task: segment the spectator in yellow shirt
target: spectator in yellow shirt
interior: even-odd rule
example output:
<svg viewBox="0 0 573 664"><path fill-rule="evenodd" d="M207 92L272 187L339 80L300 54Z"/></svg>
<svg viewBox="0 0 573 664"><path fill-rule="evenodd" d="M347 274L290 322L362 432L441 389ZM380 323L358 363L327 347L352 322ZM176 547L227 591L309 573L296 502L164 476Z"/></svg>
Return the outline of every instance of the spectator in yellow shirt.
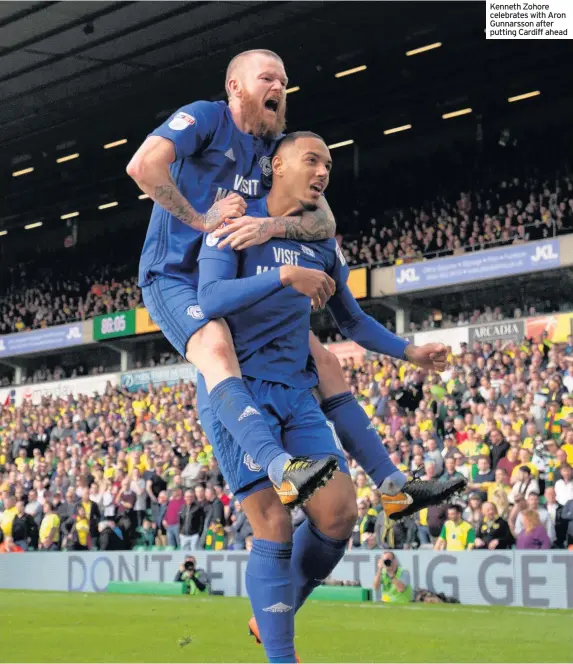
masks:
<svg viewBox="0 0 573 664"><path fill-rule="evenodd" d="M6 537L12 537L12 522L17 514L17 510L15 506L17 500L12 496L8 496L4 498L4 510L0 519L0 528L5 538Z"/></svg>
<svg viewBox="0 0 573 664"><path fill-rule="evenodd" d="M447 514L447 520L442 528L440 535L435 544L435 549L440 550L457 551L472 550L475 546L475 530L471 525L462 519L462 507L456 504L448 507Z"/></svg>
<svg viewBox="0 0 573 664"><path fill-rule="evenodd" d="M509 420L512 430L519 435L521 432L525 423L523 419L520 417L516 411L511 411L509 415Z"/></svg>
<svg viewBox="0 0 573 664"><path fill-rule="evenodd" d="M433 415L427 411L417 410L415 414L415 422L421 432L433 432L434 428Z"/></svg>
<svg viewBox="0 0 573 664"><path fill-rule="evenodd" d="M573 430L568 429L565 435L564 443L561 445L561 449L567 454L567 462L569 465L573 465Z"/></svg>
<svg viewBox="0 0 573 664"><path fill-rule="evenodd" d="M54 511L52 504L47 501L44 505L44 516L41 523L39 533L39 549L50 551L58 550L60 538L60 520L58 516Z"/></svg>
<svg viewBox="0 0 573 664"><path fill-rule="evenodd" d="M371 419L374 416L375 412L375 407L371 402L369 397L365 397L360 404L369 418Z"/></svg>
<svg viewBox="0 0 573 664"><path fill-rule="evenodd" d="M368 484L366 475L363 471L356 474L356 494L358 499L368 498L371 492L371 488Z"/></svg>
<svg viewBox="0 0 573 664"><path fill-rule="evenodd" d="M514 469L511 476L510 481L511 485L515 484L518 480L519 470L522 466L527 466L531 472L531 476L535 479L537 479L539 475L539 471L536 466L532 463L531 458L531 452L523 448L519 450L518 457L518 465Z"/></svg>
<svg viewBox="0 0 573 664"><path fill-rule="evenodd" d="M494 482L487 485L488 497L488 501L492 502L497 491L503 491L508 497L511 492L511 487L508 483L508 479L506 471L502 468L496 468L494 474Z"/></svg>
<svg viewBox="0 0 573 664"><path fill-rule="evenodd" d="M76 517L69 536L70 542L70 547L75 551L85 551L89 549L90 535L90 524L84 507L81 504L77 509Z"/></svg>
<svg viewBox="0 0 573 664"><path fill-rule="evenodd" d="M537 425L533 422L529 422L526 424L525 435L522 446L526 449L533 451L536 441L539 438L542 442L543 438L537 431Z"/></svg>

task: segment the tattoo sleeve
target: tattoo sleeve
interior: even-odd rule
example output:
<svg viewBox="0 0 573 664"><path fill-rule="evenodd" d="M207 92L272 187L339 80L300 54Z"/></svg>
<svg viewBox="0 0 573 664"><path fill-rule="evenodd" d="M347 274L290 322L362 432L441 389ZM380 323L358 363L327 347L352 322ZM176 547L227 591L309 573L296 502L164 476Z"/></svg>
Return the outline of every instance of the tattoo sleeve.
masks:
<svg viewBox="0 0 573 664"><path fill-rule="evenodd" d="M155 186L152 197L154 201L166 210L175 216L183 223L197 230L203 231L208 226L205 216L195 211L187 200L178 189L176 184L170 174L168 182Z"/></svg>
<svg viewBox="0 0 573 664"><path fill-rule="evenodd" d="M275 217L271 219L273 237L282 237L289 239L307 241L316 241L334 237L336 229L335 221L324 209L318 208L314 211L304 211L301 216L285 217Z"/></svg>

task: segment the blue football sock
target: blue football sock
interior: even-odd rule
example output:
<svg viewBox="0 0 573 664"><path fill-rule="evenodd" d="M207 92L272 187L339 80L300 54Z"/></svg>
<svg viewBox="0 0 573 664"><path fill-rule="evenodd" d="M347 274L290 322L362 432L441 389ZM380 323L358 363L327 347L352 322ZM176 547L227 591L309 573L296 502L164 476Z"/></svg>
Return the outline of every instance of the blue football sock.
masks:
<svg viewBox="0 0 573 664"><path fill-rule="evenodd" d="M293 457L287 453L283 453L278 456L274 458L268 467L268 475L271 480L276 486L280 486L283 476L284 470L284 466L288 460Z"/></svg>
<svg viewBox="0 0 573 664"><path fill-rule="evenodd" d="M340 540L331 538L321 533L307 518L296 530L294 534L291 567L295 596L295 613L300 608L314 589L320 585L323 580L329 576L343 557L349 540Z"/></svg>
<svg viewBox="0 0 573 664"><path fill-rule="evenodd" d="M390 459L388 453L379 436L362 407L358 403L349 391L326 399L322 403L322 409L327 419L332 422L345 450L357 461L364 470L374 481L379 488L388 477L396 488L403 486L406 481L406 476L397 469Z"/></svg>
<svg viewBox="0 0 573 664"><path fill-rule="evenodd" d="M254 538L246 569L246 587L264 648L269 662L278 662L291 663L295 662L294 638L294 592L291 576L292 543L280 543Z"/></svg>
<svg viewBox="0 0 573 664"><path fill-rule="evenodd" d="M249 454L253 461L267 471L273 459L282 455L283 459L282 466L279 462L276 466L281 469L290 456L285 454L283 447L276 441L247 388L241 379L236 377L229 377L216 385L209 394L210 403L214 413L242 449ZM275 470L276 485L282 481L282 472L278 478Z"/></svg>

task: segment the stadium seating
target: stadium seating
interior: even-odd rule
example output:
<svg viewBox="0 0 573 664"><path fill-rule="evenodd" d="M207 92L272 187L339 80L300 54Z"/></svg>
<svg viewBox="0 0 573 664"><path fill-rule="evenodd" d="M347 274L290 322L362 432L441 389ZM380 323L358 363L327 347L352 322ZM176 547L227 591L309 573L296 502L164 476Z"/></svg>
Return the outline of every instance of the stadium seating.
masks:
<svg viewBox="0 0 573 664"><path fill-rule="evenodd" d="M573 462L573 377L573 346L535 340L496 348L474 344L472 355L450 356L450 367L441 375L423 375L407 364L368 356L343 363L347 381L398 466L407 472L422 469L429 478L459 472L471 482L464 503L464 515L479 536L485 522L480 505L485 500L494 502L518 544L526 507L536 510L554 546L563 548L572 542L573 524L560 518L568 501L573 501L573 480L567 480L567 466ZM106 396L79 395L74 399L44 398L41 404L0 402L0 522L4 538L11 536L16 500L23 499L31 519L23 544L31 548L97 548L106 539L98 533L98 519L107 522L109 538L116 522L121 546L143 551L171 551L176 543L166 538L163 503L138 499L136 493L149 480L165 488L168 508L175 488L194 491L202 502L201 486L223 482L195 411L195 387L182 384L157 386L149 393L110 388ZM569 171L556 177L512 178L493 189L485 187L448 198L442 196L416 208L395 210L372 218L362 234L339 238L350 265L388 266L443 257L573 232L573 177ZM112 246L104 235L91 245L39 255L19 270L5 271L0 299L0 335L52 326L137 307L141 303L135 251L125 258L123 231L118 230ZM425 513L391 528L380 511L379 495L353 460L350 471L357 487L357 499L367 507L366 521L357 525L349 547L370 549L385 546L430 546L439 537L445 517L443 511ZM484 324L561 309L565 302L557 293L540 300L504 301L500 307L462 308L438 321L442 329L476 323ZM249 529L237 533L238 511L223 486L217 491L225 516L215 531L197 533L203 547L248 547ZM22 372L22 383L35 383L106 372L110 365L64 367L47 357L44 364ZM86 487L95 506L87 544L74 535L77 511ZM58 541L38 541L44 503L51 502L61 518ZM136 368L174 365L182 360L166 347L137 360ZM439 324L432 315L410 326L410 332L431 330ZM354 219L363 230L369 214L367 202ZM529 495L533 486L548 509L537 506ZM0 385L10 385L11 375L0 373ZM531 485L525 483L523 465L531 471ZM93 255L106 255L106 265L95 263Z"/></svg>
<svg viewBox="0 0 573 664"><path fill-rule="evenodd" d="M349 266L385 266L443 257L566 234L573 231L573 174L568 174L549 182L532 178L501 183L496 191L483 190L465 193L447 200L442 197L418 208L394 210L370 219L370 229L355 239L352 233L340 238ZM141 303L141 294L137 286L137 262L126 263L125 257L119 249L127 239L117 231L115 249L111 251L107 243L101 254L97 253L105 238L92 247L76 247L74 251L37 258L19 273L13 271L2 281L8 285L0 293L0 335L88 319L99 314L130 309ZM106 255L107 263L103 266L92 263L94 255ZM504 306L504 317L513 317L515 307L509 303ZM358 226L368 217L369 205L365 203ZM475 312L458 313L462 320L475 316Z"/></svg>
<svg viewBox="0 0 573 664"><path fill-rule="evenodd" d="M522 243L570 233L573 229L573 176L569 173L551 184L534 178L501 183L496 191L462 192L458 200L440 198L418 208L396 210L371 219L370 228L357 239L343 241L344 252L350 266L366 265L373 266L398 265L415 261L462 254L495 247Z"/></svg>
<svg viewBox="0 0 573 664"><path fill-rule="evenodd" d="M554 547L571 545L573 526L559 516L573 506L573 480L567 479L573 456L573 377L573 345L545 343L509 344L494 354L486 347L475 343L472 355L450 356L450 367L442 375L423 375L411 366L382 357L343 362L348 383L398 466L408 473L421 467L428 478L459 472L469 479L470 489L464 499L464 518L476 529L478 548L483 545L481 503L486 499L494 503L519 544L524 525L523 512L537 511ZM171 497L177 487L195 492L199 501L205 501L200 487L214 484L225 516L214 532L208 523L199 535L207 549L248 547L249 530L236 531L239 515L230 495L220 486L222 479L195 410L195 386L181 383L175 387L159 386L148 392L129 393L116 388L106 396L69 399L44 398L42 404L0 405L0 522L4 537L26 535L19 543L41 549L82 548L73 531L84 488L89 490L92 518L96 518L87 546L95 549L104 539L97 532L97 519L115 519L123 535L122 546L165 551L176 545L165 538L163 503L169 510ZM358 524L349 547L373 549L385 546L429 546L439 536L445 517L443 511L424 513L390 528L383 517L378 494L353 460L350 471L357 487L357 499L367 507L366 522ZM51 502L60 517L59 541L37 541L44 503ZM168 492L158 503L137 503L137 492L149 479ZM24 500L32 521L26 525L15 519L14 501Z"/></svg>

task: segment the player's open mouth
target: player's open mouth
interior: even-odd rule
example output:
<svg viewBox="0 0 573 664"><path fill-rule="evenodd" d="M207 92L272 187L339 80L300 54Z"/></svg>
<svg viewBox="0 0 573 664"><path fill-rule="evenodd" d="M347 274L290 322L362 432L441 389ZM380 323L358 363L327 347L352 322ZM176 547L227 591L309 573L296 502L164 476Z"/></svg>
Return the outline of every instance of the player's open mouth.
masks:
<svg viewBox="0 0 573 664"><path fill-rule="evenodd" d="M268 99L265 103L265 109L270 111L276 114L278 110L279 104L280 103L276 100L272 99Z"/></svg>
<svg viewBox="0 0 573 664"><path fill-rule="evenodd" d="M321 194L324 188L322 184L318 183L315 183L310 185L310 189L313 191L318 193Z"/></svg>

